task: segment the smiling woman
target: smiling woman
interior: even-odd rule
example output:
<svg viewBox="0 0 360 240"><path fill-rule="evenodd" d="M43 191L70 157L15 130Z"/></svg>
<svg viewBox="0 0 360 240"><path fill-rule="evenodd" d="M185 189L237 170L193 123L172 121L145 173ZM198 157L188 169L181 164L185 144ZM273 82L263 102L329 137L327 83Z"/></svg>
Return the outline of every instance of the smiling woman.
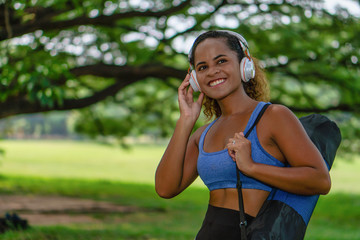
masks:
<svg viewBox="0 0 360 240"><path fill-rule="evenodd" d="M189 60L192 71L186 77L178 89L178 96L180 115L174 133L158 166L155 178L155 189L162 198L171 198L183 192L199 175L210 191L209 206L202 226L196 237L197 240L224 239L244 239L245 231L239 227L239 212L245 212L246 222L241 222L241 225L251 224L273 189L279 189L290 193L306 195L327 194L330 188L330 177L326 166L319 152L309 138L296 116L285 106L267 103L269 95L265 77L257 63L250 55L248 44L242 36L233 32L219 30L206 32L200 35L195 41L189 55ZM206 106L203 113L210 119L215 116L215 120L208 124L199 128L191 135L192 130L200 114L202 105ZM193 82L201 92L197 100L193 99ZM264 105L269 105L256 127L251 130L261 113ZM242 191L237 191L237 176L238 172L242 183ZM243 202L239 198L242 192Z"/></svg>
<svg viewBox="0 0 360 240"><path fill-rule="evenodd" d="M209 32L198 37L194 43L192 48L189 53L189 62L191 66L194 66L194 51L197 47L198 44L208 38L213 39L220 39L227 42L227 47L234 51L230 53L232 57L236 56L241 66L241 61L245 59L245 54L242 50L242 48L247 49L246 54L250 57L250 53L248 49L248 45L245 39L240 35L234 35L228 32L224 31L215 31L213 32ZM270 97L270 93L267 80L263 71L259 63L255 57L251 57L251 61L253 65L253 72L251 72L251 77L247 77L247 81L243 81L243 87L247 95L252 98L258 101L269 101ZM208 117L209 121L213 116L218 117L222 114L221 113L220 108L216 100L205 95L204 108L205 106L204 114ZM221 57L227 57L224 55L218 55L214 61L218 60L219 64L226 63L226 59L217 59ZM200 66L199 70L203 70L204 67ZM223 38L224 33L228 38ZM239 36L242 39L239 42ZM242 68L238 68L240 72ZM196 64L198 65L202 63L201 62ZM242 78L246 79L244 75ZM204 51L207 51L206 47Z"/></svg>

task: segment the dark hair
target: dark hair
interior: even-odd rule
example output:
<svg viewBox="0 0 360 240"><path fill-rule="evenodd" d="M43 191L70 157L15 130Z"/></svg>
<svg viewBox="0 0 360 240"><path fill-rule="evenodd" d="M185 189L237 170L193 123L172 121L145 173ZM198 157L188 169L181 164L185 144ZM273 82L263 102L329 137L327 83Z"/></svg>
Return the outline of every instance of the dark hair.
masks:
<svg viewBox="0 0 360 240"><path fill-rule="evenodd" d="M254 61L255 69L256 74L254 78L247 82L243 82L244 89L248 96L255 100L260 101L269 101L270 97L269 98L270 94L266 77L263 70L259 65L258 61L253 57L250 58ZM238 58L239 62L245 57L243 50L240 45L239 40L236 36L229 33L225 31L208 31L198 36L195 41L189 53L188 59L190 64L194 66L195 61L194 57L196 48L201 42L208 38L220 38L224 39L226 44L229 48L231 50L237 53ZM213 116L218 117L221 115L221 110L216 100L209 97L205 96L203 103L204 107L204 113L206 117L210 120Z"/></svg>
<svg viewBox="0 0 360 240"><path fill-rule="evenodd" d="M226 43L230 50L232 50L237 53L238 58L239 62L245 57L245 55L240 45L239 41L237 37L227 32L219 31L208 31L198 36L193 44L193 45L189 53L189 61L192 66L194 66L194 60L195 62L194 56L196 47L203 41L208 38L221 38L227 41L226 42Z"/></svg>

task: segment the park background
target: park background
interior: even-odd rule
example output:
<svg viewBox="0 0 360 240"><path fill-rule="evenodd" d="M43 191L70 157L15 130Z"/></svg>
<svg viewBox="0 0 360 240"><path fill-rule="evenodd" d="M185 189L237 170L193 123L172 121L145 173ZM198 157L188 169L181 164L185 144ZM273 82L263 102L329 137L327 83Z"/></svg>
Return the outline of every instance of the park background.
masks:
<svg viewBox="0 0 360 240"><path fill-rule="evenodd" d="M259 59L266 71L271 89L271 102L286 105L299 116L320 112L337 123L341 130L343 139L331 172L332 190L327 196L321 196L304 239L360 239L360 154L360 79L359 61L360 55L360 0L337 1L227 0L200 1L176 0L83 1L67 0L0 0L0 130L1 134L0 185L0 214L15 213L30 222L30 228L22 231L8 231L0 235L0 239L71 239L193 239L199 228L207 207L208 193L200 180L175 199L167 200L159 198L154 191L154 173L178 118L177 88L188 69L187 54L196 36L203 31L213 29L227 29L241 33L248 41L252 55ZM202 115L196 126L206 123Z"/></svg>

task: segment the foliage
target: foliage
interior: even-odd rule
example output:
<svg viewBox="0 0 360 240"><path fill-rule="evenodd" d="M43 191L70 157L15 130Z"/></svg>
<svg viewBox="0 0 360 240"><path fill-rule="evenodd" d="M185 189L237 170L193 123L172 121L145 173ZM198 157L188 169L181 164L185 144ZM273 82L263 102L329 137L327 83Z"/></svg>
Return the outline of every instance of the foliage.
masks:
<svg viewBox="0 0 360 240"><path fill-rule="evenodd" d="M186 55L196 35L205 30L222 28L241 32L249 42L251 51L264 64L271 84L272 102L285 104L298 113L325 112L336 118L343 127L343 135L353 143L359 138L360 86L359 74L360 42L359 16L353 15L339 6L334 12L330 12L318 1L244 1L213 0L209 1L171 0L116 1L36 0L32 1L14 0L0 4L0 118L19 114L84 108L90 106L79 119L78 131L90 134L116 137L120 139L127 135L150 132L157 136L169 136L176 114L176 87L185 75L188 66ZM360 145L358 139L355 144L343 144L348 150ZM100 102L99 106L91 106Z"/></svg>
<svg viewBox="0 0 360 240"><path fill-rule="evenodd" d="M92 133L91 137L96 138L100 135L102 137L115 137L122 140L125 136L152 136L153 140L161 139L170 135L172 131L178 116L177 105L177 96L176 91L162 82L157 83L156 79L146 79L122 90L119 94L116 95L115 101L106 101L100 104L97 104L89 108L84 109L78 117L76 128L77 132L87 134Z"/></svg>

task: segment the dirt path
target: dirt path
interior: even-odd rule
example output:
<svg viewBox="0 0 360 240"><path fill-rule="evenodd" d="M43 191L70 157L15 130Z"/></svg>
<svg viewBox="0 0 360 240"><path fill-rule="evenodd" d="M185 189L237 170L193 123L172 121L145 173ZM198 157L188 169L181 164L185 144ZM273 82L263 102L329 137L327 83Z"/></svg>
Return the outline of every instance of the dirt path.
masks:
<svg viewBox="0 0 360 240"><path fill-rule="evenodd" d="M55 225L59 224L61 225L75 223L79 223L100 222L100 220L92 217L93 214L98 213L104 214L111 213L130 213L138 210L134 207L122 206L107 202L73 198L56 196L48 196L6 195L4 196L0 196L0 216L4 216L6 212L18 214L21 218L28 220L29 225Z"/></svg>

